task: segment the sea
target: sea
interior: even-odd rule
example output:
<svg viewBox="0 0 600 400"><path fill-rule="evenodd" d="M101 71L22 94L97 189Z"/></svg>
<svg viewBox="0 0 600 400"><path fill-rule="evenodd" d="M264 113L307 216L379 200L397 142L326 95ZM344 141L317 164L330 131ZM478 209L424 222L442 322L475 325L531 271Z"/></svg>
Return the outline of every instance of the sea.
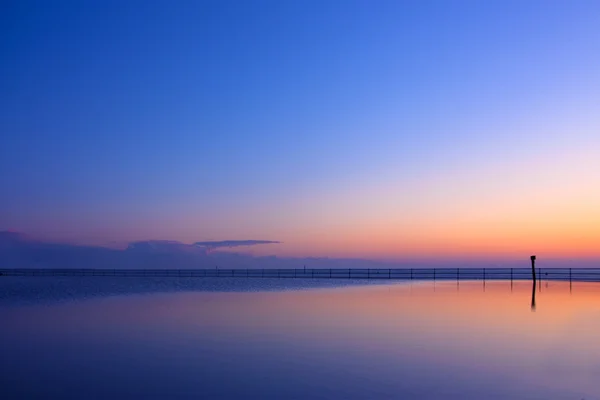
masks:
<svg viewBox="0 0 600 400"><path fill-rule="evenodd" d="M600 400L600 283L547 281L537 284L524 280L460 281L213 277L125 277L77 276L54 277L0 276L0 399L344 399L479 399Z"/></svg>

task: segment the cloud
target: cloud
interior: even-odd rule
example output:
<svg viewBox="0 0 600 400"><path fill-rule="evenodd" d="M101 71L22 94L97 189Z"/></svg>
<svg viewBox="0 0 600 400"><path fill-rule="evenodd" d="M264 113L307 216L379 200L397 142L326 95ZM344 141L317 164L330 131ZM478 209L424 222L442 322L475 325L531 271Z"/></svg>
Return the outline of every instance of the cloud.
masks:
<svg viewBox="0 0 600 400"><path fill-rule="evenodd" d="M218 252L219 248L280 243L276 241L262 240L231 240L198 242L198 244L189 244L168 240L155 240L131 242L126 248L122 249L49 242L31 239L29 236L14 232L0 231L0 268L111 268L115 269L130 268L182 268L213 268L217 265L221 268L283 268L287 263L281 259L267 259L228 252Z"/></svg>
<svg viewBox="0 0 600 400"><path fill-rule="evenodd" d="M418 258L390 261L383 261L363 259L335 258L256 256L227 251L219 251L220 248L282 243L278 241L262 240L239 240L205 241L189 244L166 240L155 240L131 243L126 249L120 249L47 242L14 232L0 232L0 268L109 268L114 269L131 268L192 269L214 268L302 268L434 268L530 267L528 258L512 261L483 258L479 260L439 259ZM598 267L600 259L543 259L542 268L575 268Z"/></svg>
<svg viewBox="0 0 600 400"><path fill-rule="evenodd" d="M197 242L193 245L211 249L227 247L252 246L264 244L277 244L282 243L278 241L264 240L225 240L221 241L209 241Z"/></svg>

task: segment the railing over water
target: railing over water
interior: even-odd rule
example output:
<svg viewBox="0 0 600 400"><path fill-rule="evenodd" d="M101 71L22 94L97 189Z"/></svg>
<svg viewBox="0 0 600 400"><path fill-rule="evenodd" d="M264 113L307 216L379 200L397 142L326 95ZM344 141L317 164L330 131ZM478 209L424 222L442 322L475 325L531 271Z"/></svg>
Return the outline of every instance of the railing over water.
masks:
<svg viewBox="0 0 600 400"><path fill-rule="evenodd" d="M0 276L83 276L128 277L182 277L191 278L213 277L278 278L376 279L413 280L532 280L532 268L415 268L369 269L224 269L220 268L210 269L33 269L29 268L15 269L0 269ZM536 268L537 280L552 281L575 281L600 282L600 268Z"/></svg>

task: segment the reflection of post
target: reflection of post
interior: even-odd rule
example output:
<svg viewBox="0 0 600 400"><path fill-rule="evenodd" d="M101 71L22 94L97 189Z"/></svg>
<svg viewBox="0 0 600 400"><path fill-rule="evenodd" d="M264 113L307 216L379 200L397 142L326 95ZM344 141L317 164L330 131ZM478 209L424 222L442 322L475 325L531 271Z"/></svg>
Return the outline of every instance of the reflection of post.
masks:
<svg viewBox="0 0 600 400"><path fill-rule="evenodd" d="M533 313L536 309L536 302L535 298L536 290L536 284L535 279L532 284L532 289L531 306L531 310Z"/></svg>

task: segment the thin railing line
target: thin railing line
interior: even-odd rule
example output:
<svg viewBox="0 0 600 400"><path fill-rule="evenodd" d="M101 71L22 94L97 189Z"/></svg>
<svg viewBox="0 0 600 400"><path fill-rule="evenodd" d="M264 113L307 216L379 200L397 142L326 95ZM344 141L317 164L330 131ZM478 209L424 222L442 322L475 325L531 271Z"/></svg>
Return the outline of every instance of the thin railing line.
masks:
<svg viewBox="0 0 600 400"><path fill-rule="evenodd" d="M29 268L0 268L0 275L13 276L89 276L150 277L236 277L323 278L372 279L421 280L485 280L528 280L532 278L532 271L528 268L496 268L362 268L358 269L346 268L311 269L219 269L119 269L85 268L75 269L61 268L51 269ZM568 281L600 281L600 268L538 268L536 272L539 276L540 284L543 280Z"/></svg>

